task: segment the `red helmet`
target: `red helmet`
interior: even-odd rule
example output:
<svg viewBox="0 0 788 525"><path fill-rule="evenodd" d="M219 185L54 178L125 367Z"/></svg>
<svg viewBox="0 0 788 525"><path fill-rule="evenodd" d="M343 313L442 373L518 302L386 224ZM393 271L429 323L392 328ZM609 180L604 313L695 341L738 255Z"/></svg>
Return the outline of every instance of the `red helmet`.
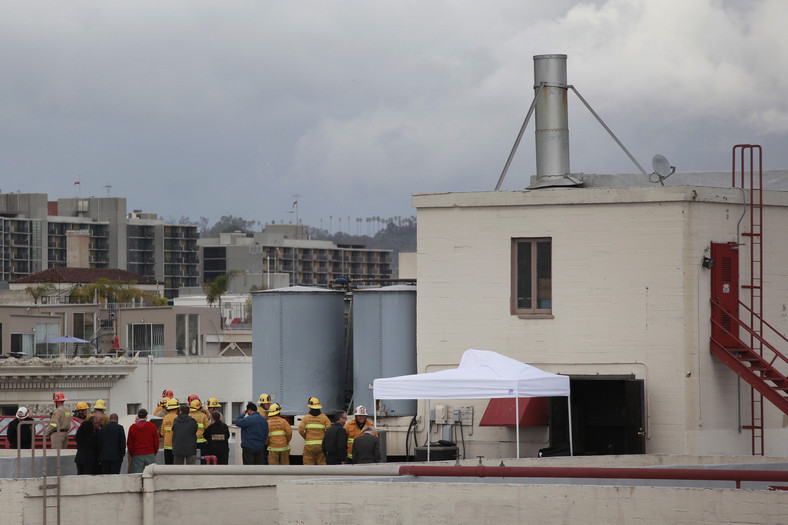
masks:
<svg viewBox="0 0 788 525"><path fill-rule="evenodd" d="M67 400L63 392L57 392L53 394L53 401L59 402L63 402L67 401Z"/></svg>
<svg viewBox="0 0 788 525"><path fill-rule="evenodd" d="M188 401L190 405L191 403L191 402L195 400L199 400L199 396L195 394L193 394L188 396Z"/></svg>
<svg viewBox="0 0 788 525"><path fill-rule="evenodd" d="M174 396L174 392L171 390L164 390L162 393L162 397L165 398L172 399Z"/></svg>

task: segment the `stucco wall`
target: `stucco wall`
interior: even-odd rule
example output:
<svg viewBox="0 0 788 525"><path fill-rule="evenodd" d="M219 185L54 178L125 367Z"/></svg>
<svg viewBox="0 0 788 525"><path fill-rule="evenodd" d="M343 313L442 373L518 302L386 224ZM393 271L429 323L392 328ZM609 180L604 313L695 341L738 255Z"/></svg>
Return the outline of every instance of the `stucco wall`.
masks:
<svg viewBox="0 0 788 525"><path fill-rule="evenodd" d="M413 196L418 212L418 372L429 372L456 366L466 348L492 349L551 372L578 375L629 375L645 381L647 453L749 453L750 433L739 431L739 402L745 425L749 420L748 385L739 386L735 375L708 353L710 273L699 265L710 243L735 241L743 196L736 190L678 187L671 188L543 190L539 192L496 192ZM552 319L522 319L510 314L511 238L552 237ZM764 230L764 316L784 333L788 328L784 305L788 279L781 263L788 254L788 199L784 192L765 193ZM512 429L474 428L469 447L470 454L514 455L511 443L501 452L498 441L514 441ZM788 447L782 414L766 402L767 454L786 455ZM544 435L529 429L524 438L534 444L525 451L533 453ZM487 402L457 401L452 406L472 404L480 417ZM742 259L742 283L747 281L748 259Z"/></svg>

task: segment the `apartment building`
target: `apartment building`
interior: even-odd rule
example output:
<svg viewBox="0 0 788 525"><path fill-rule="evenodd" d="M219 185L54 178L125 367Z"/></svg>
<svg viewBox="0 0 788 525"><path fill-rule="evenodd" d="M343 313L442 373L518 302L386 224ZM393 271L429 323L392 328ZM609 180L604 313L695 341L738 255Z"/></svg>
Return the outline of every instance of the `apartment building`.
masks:
<svg viewBox="0 0 788 525"><path fill-rule="evenodd" d="M49 202L46 194L0 194L0 281L11 281L49 268L62 267L116 268L133 272L164 283L164 297L176 298L180 287L199 285L198 274L197 225L168 224L154 213L144 213L139 209L127 214L126 198L116 197L65 198Z"/></svg>
<svg viewBox="0 0 788 525"><path fill-rule="evenodd" d="M267 224L263 233L248 234L240 232L222 234L217 238L199 239L201 266L201 281L210 281L232 269L260 275L260 288L273 288L265 277L269 275L283 274L289 277L289 285L327 286L340 276L347 276L356 281L386 280L392 278L392 250L367 249L362 245L337 245L330 241L309 239L307 235L308 227L304 225Z"/></svg>

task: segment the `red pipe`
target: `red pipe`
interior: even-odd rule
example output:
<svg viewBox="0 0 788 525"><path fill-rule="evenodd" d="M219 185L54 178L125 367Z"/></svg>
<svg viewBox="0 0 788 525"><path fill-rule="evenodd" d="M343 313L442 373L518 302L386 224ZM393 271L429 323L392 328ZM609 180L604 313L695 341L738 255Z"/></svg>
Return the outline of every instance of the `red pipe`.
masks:
<svg viewBox="0 0 788 525"><path fill-rule="evenodd" d="M454 466L401 466L399 470L400 475L440 477L514 477L604 479L654 479L735 481L738 489L742 481L754 481L765 482L778 481L783 482L788 481L788 471L762 470L683 468L639 468L571 467L536 467Z"/></svg>

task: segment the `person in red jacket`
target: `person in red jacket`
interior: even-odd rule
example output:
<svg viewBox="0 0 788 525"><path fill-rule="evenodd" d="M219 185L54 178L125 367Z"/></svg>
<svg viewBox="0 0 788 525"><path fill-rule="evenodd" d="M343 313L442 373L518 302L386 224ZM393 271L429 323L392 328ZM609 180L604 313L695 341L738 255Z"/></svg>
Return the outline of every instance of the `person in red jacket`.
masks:
<svg viewBox="0 0 788 525"><path fill-rule="evenodd" d="M127 440L127 450L131 457L132 473L142 473L146 465L155 463L155 459L159 446L159 434L155 425L147 420L148 414L147 409L140 409L134 424L129 429Z"/></svg>

